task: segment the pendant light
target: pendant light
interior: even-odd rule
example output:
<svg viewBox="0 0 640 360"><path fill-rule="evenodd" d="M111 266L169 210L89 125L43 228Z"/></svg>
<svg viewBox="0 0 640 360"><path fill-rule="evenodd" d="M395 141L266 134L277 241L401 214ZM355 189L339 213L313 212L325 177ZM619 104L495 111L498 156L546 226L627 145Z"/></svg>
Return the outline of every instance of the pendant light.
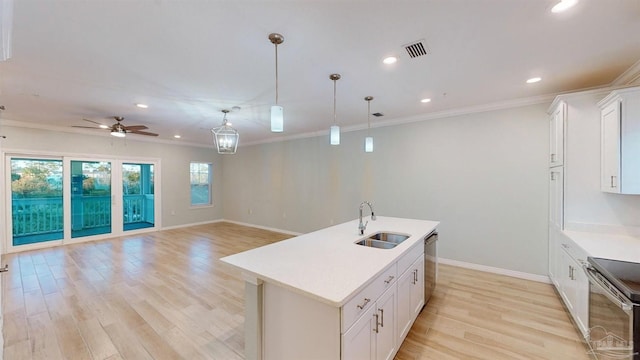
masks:
<svg viewBox="0 0 640 360"><path fill-rule="evenodd" d="M334 125L330 127L330 145L340 145L340 129L337 124L336 109L336 81L341 78L341 74L332 74L328 77L334 82L334 97L333 101L334 109Z"/></svg>
<svg viewBox="0 0 640 360"><path fill-rule="evenodd" d="M276 95L275 104L271 106L271 132L283 132L283 107L278 104L278 45L284 43L284 38L281 34L275 33L271 33L268 38L275 46L275 72L276 84L275 91Z"/></svg>
<svg viewBox="0 0 640 360"><path fill-rule="evenodd" d="M225 114L224 115L222 125L218 127L211 129L217 149L219 154L235 154L237 148L239 136L238 131L231 127L227 120L226 116L230 111L225 109L221 111Z"/></svg>
<svg viewBox="0 0 640 360"><path fill-rule="evenodd" d="M373 98L372 96L367 96L363 99L368 102L367 121L368 126L367 131L367 135L365 138L365 153L369 153L373 152L373 138L370 134L370 103Z"/></svg>

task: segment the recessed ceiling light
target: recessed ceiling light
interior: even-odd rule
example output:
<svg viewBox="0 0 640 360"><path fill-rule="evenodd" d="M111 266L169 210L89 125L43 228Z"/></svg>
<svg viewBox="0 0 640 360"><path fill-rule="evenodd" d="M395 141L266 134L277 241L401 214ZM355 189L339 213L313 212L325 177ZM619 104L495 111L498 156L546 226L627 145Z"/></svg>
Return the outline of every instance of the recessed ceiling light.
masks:
<svg viewBox="0 0 640 360"><path fill-rule="evenodd" d="M148 108L148 105L140 103L136 103L135 105L140 108L144 108L144 109Z"/></svg>
<svg viewBox="0 0 640 360"><path fill-rule="evenodd" d="M179 139L181 138L181 135L176 134L175 136L174 134L174 138Z"/></svg>
<svg viewBox="0 0 640 360"><path fill-rule="evenodd" d="M525 82L529 84L536 83L542 80L540 77L534 77L529 79Z"/></svg>
<svg viewBox="0 0 640 360"><path fill-rule="evenodd" d="M425 99L421 99L420 102L423 103L427 103L431 102L431 99L429 98L423 98Z"/></svg>
<svg viewBox="0 0 640 360"><path fill-rule="evenodd" d="M551 10L553 13L557 13L562 12L572 7L577 4L578 0L562 0L556 4Z"/></svg>
<svg viewBox="0 0 640 360"><path fill-rule="evenodd" d="M393 64L397 62L397 57L391 56L390 57L386 57L383 61L384 64Z"/></svg>

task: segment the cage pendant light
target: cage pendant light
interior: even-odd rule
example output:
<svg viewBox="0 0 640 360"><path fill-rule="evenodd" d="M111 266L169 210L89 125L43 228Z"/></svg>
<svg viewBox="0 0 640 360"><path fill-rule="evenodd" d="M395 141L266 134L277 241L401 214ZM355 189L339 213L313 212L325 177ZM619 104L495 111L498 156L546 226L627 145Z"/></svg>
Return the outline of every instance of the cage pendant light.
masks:
<svg viewBox="0 0 640 360"><path fill-rule="evenodd" d="M278 104L278 62L278 45L284 43L284 38L281 34L275 33L271 33L268 38L275 46L275 78L276 82L275 91L276 95L275 104L271 106L271 132L283 132L284 128L283 107Z"/></svg>
<svg viewBox="0 0 640 360"><path fill-rule="evenodd" d="M223 122L221 126L211 129L213 135L217 150L219 154L234 154L236 153L239 137L239 133L235 129L231 127L226 118L227 114L231 111L227 110L222 110L223 114L224 112Z"/></svg>
<svg viewBox="0 0 640 360"><path fill-rule="evenodd" d="M341 74L332 74L328 77L334 82L334 95L333 102L334 124L330 128L330 145L340 145L340 129L337 124L336 109L336 81L341 78Z"/></svg>
<svg viewBox="0 0 640 360"><path fill-rule="evenodd" d="M367 122L368 126L367 131L367 135L365 138L365 153L369 153L373 152L373 138L370 134L370 113L371 115L370 107L370 103L373 98L372 96L367 96L363 99L368 102L367 108L368 106L367 117Z"/></svg>

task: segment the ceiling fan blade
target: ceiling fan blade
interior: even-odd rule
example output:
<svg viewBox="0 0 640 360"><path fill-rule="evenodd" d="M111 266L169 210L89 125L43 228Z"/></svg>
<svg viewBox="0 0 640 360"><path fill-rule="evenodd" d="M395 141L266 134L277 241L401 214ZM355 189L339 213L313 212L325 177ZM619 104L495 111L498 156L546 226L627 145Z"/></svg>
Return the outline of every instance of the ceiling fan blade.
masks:
<svg viewBox="0 0 640 360"><path fill-rule="evenodd" d="M152 136L158 136L158 134L144 131L132 131L128 130L128 132L135 134L141 135Z"/></svg>
<svg viewBox="0 0 640 360"><path fill-rule="evenodd" d="M144 125L134 125L130 126L124 126L125 130L130 131L135 131L148 129L148 127Z"/></svg>
<svg viewBox="0 0 640 360"><path fill-rule="evenodd" d="M83 120L89 122L99 125L105 125L103 124L102 124L93 120L85 118L83 118Z"/></svg>
<svg viewBox="0 0 640 360"><path fill-rule="evenodd" d="M71 127L79 128L94 129L103 130L103 129L98 127L82 126L78 126L74 125Z"/></svg>

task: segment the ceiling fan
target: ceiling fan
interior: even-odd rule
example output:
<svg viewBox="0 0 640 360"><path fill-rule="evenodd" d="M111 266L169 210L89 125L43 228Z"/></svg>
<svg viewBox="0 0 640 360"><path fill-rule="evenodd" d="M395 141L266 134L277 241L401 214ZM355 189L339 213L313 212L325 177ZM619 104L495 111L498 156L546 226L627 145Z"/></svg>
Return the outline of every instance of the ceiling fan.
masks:
<svg viewBox="0 0 640 360"><path fill-rule="evenodd" d="M78 126L72 126L78 128L101 129L105 129L110 131L111 135L118 137L125 137L127 133L150 136L158 136L158 134L141 130L149 129L144 125L136 125L126 126L122 124L124 117L120 116L112 116L116 121L116 123L110 126L108 126L92 120L84 118L83 120L93 123L100 127Z"/></svg>

